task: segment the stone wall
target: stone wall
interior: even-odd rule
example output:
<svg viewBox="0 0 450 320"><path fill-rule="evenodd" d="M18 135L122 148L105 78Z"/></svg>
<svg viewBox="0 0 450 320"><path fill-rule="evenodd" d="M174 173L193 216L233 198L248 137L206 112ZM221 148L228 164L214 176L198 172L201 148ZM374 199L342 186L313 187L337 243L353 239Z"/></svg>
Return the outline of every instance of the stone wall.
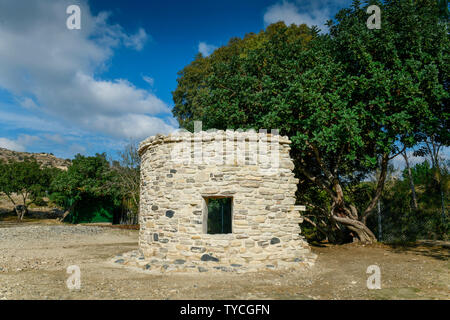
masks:
<svg viewBox="0 0 450 320"><path fill-rule="evenodd" d="M142 160L141 169L140 229L139 241L141 265L148 269L190 271L224 270L253 271L264 269L294 268L313 264L315 256L300 233L299 223L303 221L299 209L295 204L295 196L298 180L292 172L294 165L289 155L290 141L287 137L263 133L232 131L220 131L206 132L202 131L194 134L186 132L165 136L159 135L149 138L141 143L139 151ZM232 234L206 234L207 208L205 199L211 197L232 197Z"/></svg>

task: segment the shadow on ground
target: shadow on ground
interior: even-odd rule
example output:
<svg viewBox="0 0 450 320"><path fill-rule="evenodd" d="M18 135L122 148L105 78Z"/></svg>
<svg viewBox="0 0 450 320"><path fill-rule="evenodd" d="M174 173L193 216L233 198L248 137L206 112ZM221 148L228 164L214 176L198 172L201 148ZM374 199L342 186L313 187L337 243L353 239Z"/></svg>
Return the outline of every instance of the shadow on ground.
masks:
<svg viewBox="0 0 450 320"><path fill-rule="evenodd" d="M415 243L401 244L388 244L393 253L412 253L429 257L444 261L448 261L450 258L450 243L445 241L422 240Z"/></svg>

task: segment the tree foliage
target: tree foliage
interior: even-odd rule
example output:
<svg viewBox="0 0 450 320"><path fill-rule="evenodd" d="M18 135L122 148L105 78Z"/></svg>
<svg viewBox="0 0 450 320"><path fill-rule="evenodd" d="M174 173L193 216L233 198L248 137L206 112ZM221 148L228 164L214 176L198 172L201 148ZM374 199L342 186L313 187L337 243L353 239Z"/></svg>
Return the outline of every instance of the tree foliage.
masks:
<svg viewBox="0 0 450 320"><path fill-rule="evenodd" d="M136 224L138 220L139 204L140 159L137 152L137 147L136 143L129 143L119 154L118 160L108 161L105 153L90 156L76 155L67 171L61 173L51 182L51 199L56 203L66 209L62 221L70 215L71 222L90 221L111 221L115 223Z"/></svg>
<svg viewBox="0 0 450 320"><path fill-rule="evenodd" d="M269 26L258 34L252 33L247 34L243 39L232 38L227 45L216 50L208 57L204 57L200 54L196 56L194 61L179 72L178 85L173 94L173 98L175 105L173 112L181 126L189 130L193 130L193 120L202 120L207 127L214 128L237 126L253 127L255 121L259 120L258 115L262 115L270 109L265 109L275 104L271 100L284 90L282 79L289 75L288 69L300 58L299 54L305 46L317 33L304 25L287 27L281 22ZM280 65L280 59L289 64Z"/></svg>

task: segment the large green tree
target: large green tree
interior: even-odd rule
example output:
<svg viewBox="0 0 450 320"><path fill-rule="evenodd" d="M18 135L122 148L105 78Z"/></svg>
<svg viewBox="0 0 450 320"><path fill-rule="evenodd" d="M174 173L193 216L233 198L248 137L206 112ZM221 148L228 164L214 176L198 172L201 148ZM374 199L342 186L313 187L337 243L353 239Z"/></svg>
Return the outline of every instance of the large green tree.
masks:
<svg viewBox="0 0 450 320"><path fill-rule="evenodd" d="M435 0L370 1L381 8L382 16L381 29L368 29L366 23L368 16L365 5L356 0L351 7L340 11L333 22L329 22L329 34L321 34L304 26L286 26L281 23L270 26L258 35L250 35L241 40L234 39L208 57L197 56L193 62L179 73L178 88L173 94L175 104L174 113L182 127L191 129L194 120L202 120L204 128L277 128L292 139L292 152L299 177L326 193L329 203L321 212L339 229L344 226L353 233L354 237L367 242L376 241L374 234L366 225L367 218L372 214L383 189L389 161L402 151L399 146L412 147L427 136L438 136L442 143L448 144L448 91L449 51L448 22ZM355 203L350 194L353 186L363 180L377 169L379 170L377 183L367 203Z"/></svg>

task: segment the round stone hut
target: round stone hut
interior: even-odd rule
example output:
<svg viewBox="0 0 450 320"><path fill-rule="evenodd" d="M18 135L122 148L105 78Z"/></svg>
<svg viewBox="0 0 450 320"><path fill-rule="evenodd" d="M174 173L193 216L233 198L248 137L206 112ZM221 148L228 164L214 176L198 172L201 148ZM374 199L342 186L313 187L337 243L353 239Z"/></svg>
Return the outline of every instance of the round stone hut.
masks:
<svg viewBox="0 0 450 320"><path fill-rule="evenodd" d="M291 141L286 137L263 131L213 131L187 132L177 132L167 136L159 135L148 138L140 144L139 151L141 159L140 228L139 241L141 266L149 270L168 271L190 271L201 272L218 270L227 271L254 271L264 269L298 268L313 264L315 256L300 233L301 214L302 206L295 206L295 195L298 181L293 172L294 165L289 153Z"/></svg>

